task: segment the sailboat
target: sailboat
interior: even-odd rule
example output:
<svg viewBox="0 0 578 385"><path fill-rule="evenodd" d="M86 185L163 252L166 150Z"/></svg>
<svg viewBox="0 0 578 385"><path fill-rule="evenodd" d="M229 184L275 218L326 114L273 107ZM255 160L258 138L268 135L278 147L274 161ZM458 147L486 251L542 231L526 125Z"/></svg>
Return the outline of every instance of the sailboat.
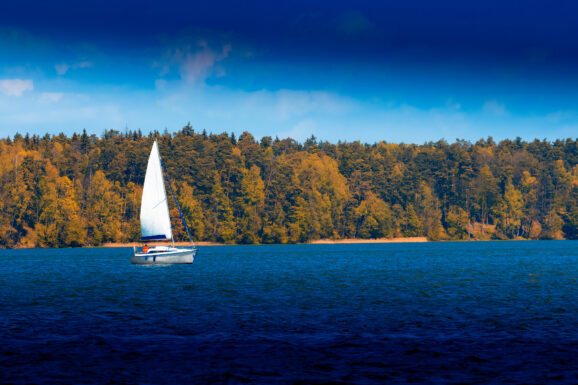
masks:
<svg viewBox="0 0 578 385"><path fill-rule="evenodd" d="M151 265L182 264L192 264L197 251L175 196L159 152L157 141L155 139L149 157L142 195L140 215L142 242L170 240L173 246L156 246L150 247L146 245L139 252L135 247L134 255L131 259L132 264ZM166 192L163 177L163 170L185 228L192 244L192 248L176 248L174 244Z"/></svg>

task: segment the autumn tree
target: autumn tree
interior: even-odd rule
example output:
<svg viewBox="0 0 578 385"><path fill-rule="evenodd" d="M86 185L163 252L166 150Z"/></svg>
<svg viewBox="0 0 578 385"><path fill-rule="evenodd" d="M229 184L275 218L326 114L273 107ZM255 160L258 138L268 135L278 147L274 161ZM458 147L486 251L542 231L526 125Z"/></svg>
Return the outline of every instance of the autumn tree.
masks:
<svg viewBox="0 0 578 385"><path fill-rule="evenodd" d="M63 134L38 136L17 134L10 138L0 139L0 247L36 246L55 247L99 244L111 241L134 241L140 238L140 200L148 156L153 140L158 140L164 164L194 239L232 243L281 243L304 242L320 238L427 236L431 239L577 239L578 232L578 142L574 139L524 141L519 138L496 143L491 137L472 143L461 138L450 144L443 140L421 144L341 142L334 144L310 137L302 144L291 138L256 138L247 131L238 136L195 131L190 124L175 133L106 130L101 136L84 132L67 137ZM178 214L170 201L175 237L186 239Z"/></svg>

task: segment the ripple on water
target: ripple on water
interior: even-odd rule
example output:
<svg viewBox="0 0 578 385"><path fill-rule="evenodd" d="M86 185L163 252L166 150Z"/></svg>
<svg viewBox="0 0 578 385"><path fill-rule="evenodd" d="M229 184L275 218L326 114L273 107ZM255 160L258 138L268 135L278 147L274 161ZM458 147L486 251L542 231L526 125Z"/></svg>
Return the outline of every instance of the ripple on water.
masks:
<svg viewBox="0 0 578 385"><path fill-rule="evenodd" d="M284 384L345 383L375 384L388 383L578 383L578 372L574 359L578 354L577 263L577 242L492 242L478 243L262 246L204 248L192 266L143 267L129 264L130 249L24 250L1 250L0 295L0 383L280 383Z"/></svg>

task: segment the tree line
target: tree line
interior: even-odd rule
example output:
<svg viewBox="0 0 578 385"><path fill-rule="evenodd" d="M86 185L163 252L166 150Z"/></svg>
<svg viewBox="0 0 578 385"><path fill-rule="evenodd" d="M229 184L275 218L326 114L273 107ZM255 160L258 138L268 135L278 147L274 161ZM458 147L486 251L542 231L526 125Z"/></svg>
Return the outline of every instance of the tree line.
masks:
<svg viewBox="0 0 578 385"><path fill-rule="evenodd" d="M71 247L140 240L139 209L145 170L152 142L156 139L184 216L195 240L243 244L299 243L322 238L382 238L424 236L434 240L545 239L578 239L578 145L576 140L535 141L482 139L474 143L458 140L450 144L443 140L422 144L340 142L336 144L317 140L314 136L301 143L290 138L280 139L266 136L258 140L246 131L236 139L235 134L196 132L189 124L174 134L154 132L144 136L140 131L105 131L101 137L87 134L31 136L16 135L0 140L0 247ZM187 239L176 208L169 198L174 233L177 240Z"/></svg>

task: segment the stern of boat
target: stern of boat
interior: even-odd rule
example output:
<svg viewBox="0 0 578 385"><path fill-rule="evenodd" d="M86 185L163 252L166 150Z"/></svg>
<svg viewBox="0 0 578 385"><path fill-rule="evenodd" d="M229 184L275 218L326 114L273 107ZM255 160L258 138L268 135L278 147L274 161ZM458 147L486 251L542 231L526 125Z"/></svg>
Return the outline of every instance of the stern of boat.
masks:
<svg viewBox="0 0 578 385"><path fill-rule="evenodd" d="M129 260L134 264L145 265L157 265L180 264L192 264L196 253L196 249L172 249L172 248L167 251L142 253L143 252L137 253Z"/></svg>

